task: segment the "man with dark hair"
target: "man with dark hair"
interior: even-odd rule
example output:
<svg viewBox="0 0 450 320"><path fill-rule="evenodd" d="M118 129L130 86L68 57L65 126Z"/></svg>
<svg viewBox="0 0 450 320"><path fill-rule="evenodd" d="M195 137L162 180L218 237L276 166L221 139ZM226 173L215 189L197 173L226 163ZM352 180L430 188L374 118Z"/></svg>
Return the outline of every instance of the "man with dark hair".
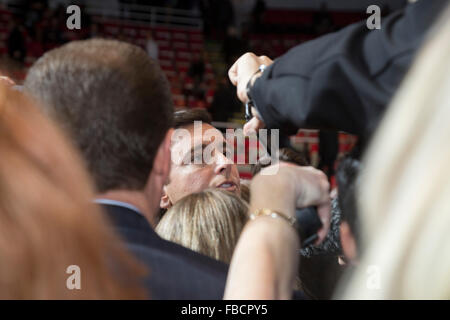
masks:
<svg viewBox="0 0 450 320"><path fill-rule="evenodd" d="M45 111L65 129L82 152L91 173L95 180L98 192L102 193L112 190L142 190L145 185L159 147L172 124L172 109L171 96L167 81L153 60L144 58L141 51L137 47L114 41L98 40L81 42L72 42L61 48L50 51L35 63L28 74L24 85L29 92L40 100Z"/></svg>
<svg viewBox="0 0 450 320"><path fill-rule="evenodd" d="M240 195L240 184L239 173L236 166L233 161L227 158L227 145L222 133L211 125L211 118L205 110L201 109L185 109L174 112L174 123L175 131L172 136L171 148L173 161L169 177L169 182L164 186L160 204L161 209L168 209L179 200L185 196L209 188L219 188Z"/></svg>
<svg viewBox="0 0 450 320"><path fill-rule="evenodd" d="M73 42L48 52L31 67L25 82L25 89L41 102L46 112L64 128L79 148L96 183L98 194L96 201L102 205L113 224L130 249L149 269L149 276L145 281L153 299L221 299L225 285L227 266L158 237L152 228L157 223L158 207L162 190L170 171L170 139L172 134L173 110L168 82L157 63L148 57L143 50L133 45L111 40L93 39Z"/></svg>
<svg viewBox="0 0 450 320"><path fill-rule="evenodd" d="M191 125L196 121L201 121L202 123L211 125L212 119L210 115L206 110L199 108L192 109L182 109L175 111L173 115L174 123L174 127L175 129Z"/></svg>

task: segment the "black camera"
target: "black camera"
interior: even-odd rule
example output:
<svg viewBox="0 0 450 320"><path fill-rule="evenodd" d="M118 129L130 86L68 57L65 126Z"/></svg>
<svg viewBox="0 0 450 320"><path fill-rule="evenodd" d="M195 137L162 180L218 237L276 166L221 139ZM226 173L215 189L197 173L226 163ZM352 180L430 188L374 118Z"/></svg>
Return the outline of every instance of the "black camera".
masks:
<svg viewBox="0 0 450 320"><path fill-rule="evenodd" d="M318 236L317 231L322 227L322 223L319 218L316 207L306 207L308 208L296 209L297 228L301 242L301 247L304 248L312 244L317 240Z"/></svg>

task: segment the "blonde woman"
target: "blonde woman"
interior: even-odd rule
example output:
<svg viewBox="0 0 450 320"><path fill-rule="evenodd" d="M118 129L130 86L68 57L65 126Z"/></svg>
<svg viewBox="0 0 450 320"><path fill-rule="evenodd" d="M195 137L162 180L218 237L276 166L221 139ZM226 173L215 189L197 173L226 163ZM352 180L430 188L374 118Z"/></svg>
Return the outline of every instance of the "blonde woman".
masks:
<svg viewBox="0 0 450 320"><path fill-rule="evenodd" d="M248 218L247 213L247 205L237 196L228 192L219 190L204 190L204 191L186 196L169 209L157 226L156 231L161 237L184 246L198 252L224 262L229 263L241 232Z"/></svg>
<svg viewBox="0 0 450 320"><path fill-rule="evenodd" d="M124 250L120 241L112 234L109 225L93 202L93 188L78 155L54 125L42 115L34 105L21 94L10 89L3 82L0 86L0 272L0 299L107 299L140 298L144 297L144 293L138 284L138 276L143 274L143 270Z"/></svg>

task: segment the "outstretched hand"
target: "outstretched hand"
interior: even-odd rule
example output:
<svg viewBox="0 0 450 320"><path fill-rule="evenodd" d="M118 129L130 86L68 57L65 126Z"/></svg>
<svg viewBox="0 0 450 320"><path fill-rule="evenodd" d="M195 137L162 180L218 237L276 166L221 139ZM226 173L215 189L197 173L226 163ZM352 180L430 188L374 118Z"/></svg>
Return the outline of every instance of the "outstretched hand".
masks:
<svg viewBox="0 0 450 320"><path fill-rule="evenodd" d="M16 84L12 79L6 76L0 76L0 83L1 83L10 87L15 86Z"/></svg>
<svg viewBox="0 0 450 320"><path fill-rule="evenodd" d="M322 227L318 232L318 239L316 245L320 243L325 239L330 227L331 209L330 186L327 177L323 172L312 167L303 167L281 163L277 173L274 175L264 175L264 171L274 172L274 167L267 167L258 175L252 180L251 189L252 198L251 203L251 210L255 210L261 208L268 208L295 217L295 208L303 208L311 206L316 206L319 217L322 223Z"/></svg>
<svg viewBox="0 0 450 320"><path fill-rule="evenodd" d="M247 84L261 65L269 66L274 62L266 56L257 56L253 53L248 52L241 56L228 71L229 78L232 84L236 86L237 94L240 101L247 103L249 99L246 92ZM250 132L258 130L265 127L264 122L258 116L254 109L253 112L254 117L244 126L244 134L248 135Z"/></svg>

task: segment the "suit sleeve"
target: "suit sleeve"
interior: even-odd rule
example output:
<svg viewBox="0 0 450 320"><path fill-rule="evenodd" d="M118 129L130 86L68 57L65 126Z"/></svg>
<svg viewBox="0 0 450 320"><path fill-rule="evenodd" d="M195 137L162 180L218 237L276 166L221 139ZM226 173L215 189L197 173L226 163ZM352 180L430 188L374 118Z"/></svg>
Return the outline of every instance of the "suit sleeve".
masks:
<svg viewBox="0 0 450 320"><path fill-rule="evenodd" d="M369 30L366 25L366 21L354 24L336 32L295 47L279 58L256 80L251 90L251 95L257 108L268 128L278 128L286 134L293 134L300 128L310 128L340 130L366 137L373 131L411 64L415 54L422 43L428 30L445 6L447 0L422 0L384 18L380 30Z"/></svg>

